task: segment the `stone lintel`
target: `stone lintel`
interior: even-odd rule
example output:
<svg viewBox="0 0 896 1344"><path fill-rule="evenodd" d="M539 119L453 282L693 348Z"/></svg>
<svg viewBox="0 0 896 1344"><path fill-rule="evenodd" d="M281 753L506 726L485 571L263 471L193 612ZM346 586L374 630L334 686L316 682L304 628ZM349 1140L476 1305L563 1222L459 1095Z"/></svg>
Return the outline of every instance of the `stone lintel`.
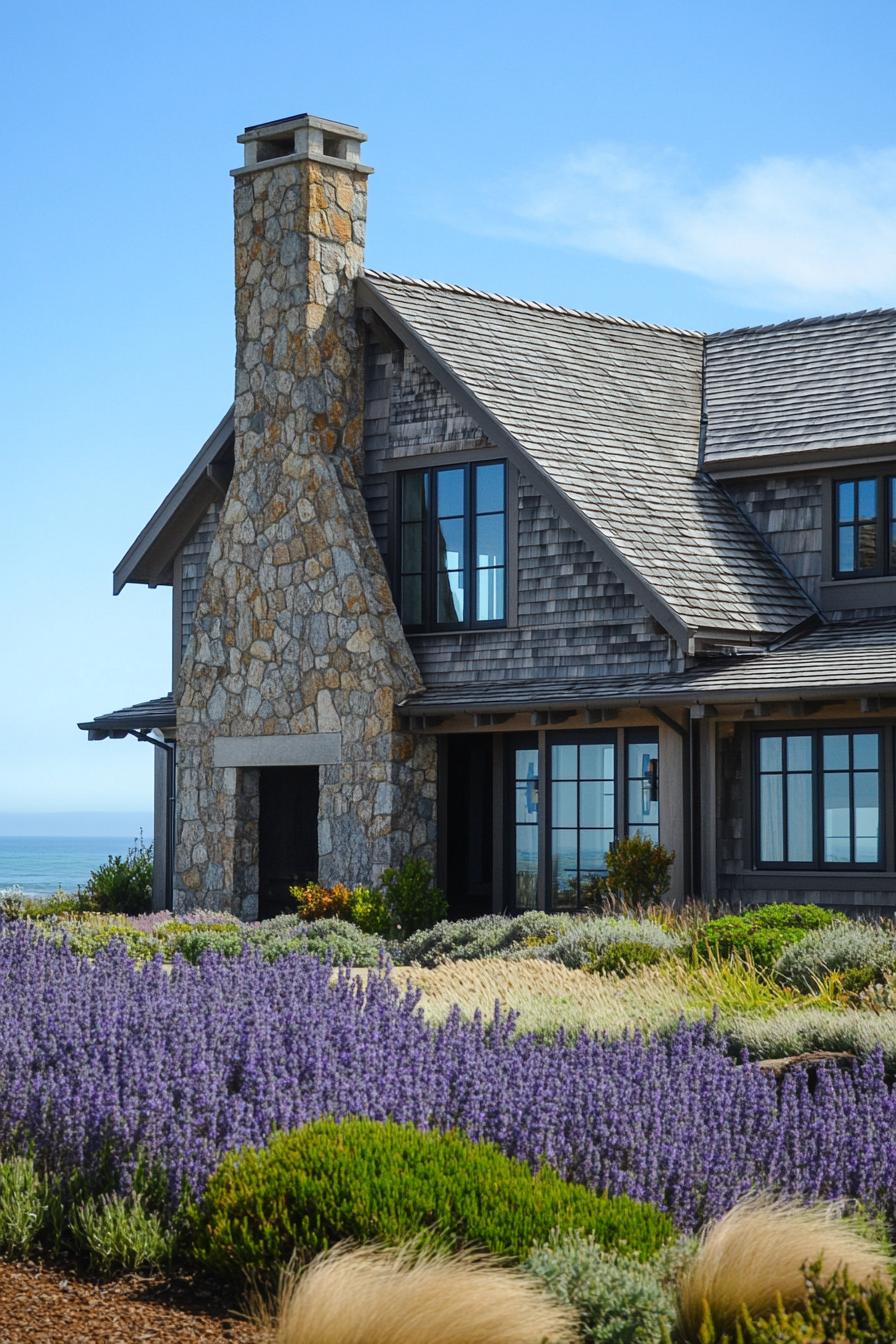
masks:
<svg viewBox="0 0 896 1344"><path fill-rule="evenodd" d="M334 167L365 176L370 175L376 170L371 166L309 151L304 153L290 154L245 165L230 170L230 175L236 178L263 170L275 168L285 164L310 161Z"/></svg>
<svg viewBox="0 0 896 1344"><path fill-rule="evenodd" d="M216 767L237 767L244 768L282 766L315 766L337 764L342 762L342 734L334 732L284 735L238 736L216 736L213 747L213 762Z"/></svg>

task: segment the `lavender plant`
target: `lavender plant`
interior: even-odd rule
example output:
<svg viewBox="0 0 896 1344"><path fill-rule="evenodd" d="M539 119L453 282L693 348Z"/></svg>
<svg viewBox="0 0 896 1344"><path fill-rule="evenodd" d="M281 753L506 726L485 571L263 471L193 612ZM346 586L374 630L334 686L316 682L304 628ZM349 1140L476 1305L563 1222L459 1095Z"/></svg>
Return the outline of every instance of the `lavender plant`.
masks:
<svg viewBox="0 0 896 1344"><path fill-rule="evenodd" d="M198 1196L224 1153L326 1115L386 1118L486 1139L536 1168L547 1161L564 1176L599 1190L655 1202L685 1231L726 1210L747 1190L765 1186L811 1198L852 1197L893 1219L896 1214L896 1101L878 1053L847 1070L819 1068L812 1092L799 1069L779 1083L755 1067L735 1063L705 1024L683 1025L664 1040L579 1038L545 1043L515 1033L507 1017L464 1022L457 1011L436 1028L423 1021L415 991L400 992L385 970L359 977L298 953L269 962L251 948L233 959L209 953L196 968L177 957L169 972L158 959L136 968L119 943L87 960L14 922L0 927L0 1156L31 1152L41 1168L91 1194L130 1194L141 1171L161 1173L171 1208L187 1190Z"/></svg>

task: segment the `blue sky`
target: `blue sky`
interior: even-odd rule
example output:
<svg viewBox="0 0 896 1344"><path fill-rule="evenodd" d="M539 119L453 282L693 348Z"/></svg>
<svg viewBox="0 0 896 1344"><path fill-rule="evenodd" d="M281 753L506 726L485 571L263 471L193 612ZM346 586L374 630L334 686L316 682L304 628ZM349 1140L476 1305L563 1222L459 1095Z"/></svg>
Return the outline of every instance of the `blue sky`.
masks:
<svg viewBox="0 0 896 1344"><path fill-rule="evenodd" d="M169 690L169 591L133 587L112 599L111 569L230 402L233 365L231 178L243 125L303 111L358 123L370 135L366 158L377 170L371 186L367 261L375 267L692 328L716 329L806 314L896 304L896 137L892 72L896 11L890 2L661 2L361 3L326 5L203 3L42 4L9 8L4 19L2 281L3 518L0 543L0 812L143 809L151 805L151 748L128 742L87 743L76 721Z"/></svg>

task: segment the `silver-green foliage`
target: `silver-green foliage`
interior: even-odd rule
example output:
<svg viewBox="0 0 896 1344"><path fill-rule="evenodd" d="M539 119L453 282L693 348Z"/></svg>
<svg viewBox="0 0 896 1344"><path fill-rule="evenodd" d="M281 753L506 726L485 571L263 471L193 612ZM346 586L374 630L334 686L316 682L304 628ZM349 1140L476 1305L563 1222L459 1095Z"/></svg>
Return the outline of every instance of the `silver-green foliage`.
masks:
<svg viewBox="0 0 896 1344"><path fill-rule="evenodd" d="M46 1178L38 1171L30 1158L16 1155L0 1163L0 1252L11 1255L26 1256L34 1250L53 1216L55 1196Z"/></svg>
<svg viewBox="0 0 896 1344"><path fill-rule="evenodd" d="M827 928L819 929L785 949L775 964L774 973L779 981L801 991L812 991L828 973L867 970L877 974L896 967L896 937L891 930L857 922L838 922Z"/></svg>
<svg viewBox="0 0 896 1344"><path fill-rule="evenodd" d="M768 1018L744 1014L725 1019L721 1027L733 1053L738 1053L744 1049L755 1059L777 1059L817 1050L842 1051L864 1057L881 1048L888 1074L896 1074L896 1010L877 1013L850 1009L833 1012L821 1008L784 1008Z"/></svg>
<svg viewBox="0 0 896 1344"><path fill-rule="evenodd" d="M548 1245L535 1249L523 1267L541 1280L553 1295L579 1313L582 1338L592 1344L659 1344L668 1339L676 1319L675 1278L690 1248L685 1242L674 1245L646 1263L617 1252L602 1249L595 1239L581 1232L557 1237Z"/></svg>
<svg viewBox="0 0 896 1344"><path fill-rule="evenodd" d="M575 922L570 916L549 914L542 911L531 911L517 917L494 915L457 921L441 921L429 929L417 932L403 942L400 957L402 963L433 967L445 961L477 960L488 957L505 956L516 950L524 956L532 944L552 943L563 935Z"/></svg>
<svg viewBox="0 0 896 1344"><path fill-rule="evenodd" d="M172 1231L165 1228L157 1215L146 1208L138 1196L124 1197L113 1195L84 1201L72 1211L71 1232L75 1245L85 1252L93 1268L104 1274L120 1270L158 1269L170 1263L173 1247Z"/></svg>

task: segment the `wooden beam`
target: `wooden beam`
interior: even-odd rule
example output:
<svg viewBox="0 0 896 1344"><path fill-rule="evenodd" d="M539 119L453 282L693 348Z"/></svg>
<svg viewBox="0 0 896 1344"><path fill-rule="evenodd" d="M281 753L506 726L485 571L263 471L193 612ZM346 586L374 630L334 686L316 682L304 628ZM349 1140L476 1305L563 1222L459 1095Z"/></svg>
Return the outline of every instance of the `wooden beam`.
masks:
<svg viewBox="0 0 896 1344"><path fill-rule="evenodd" d="M681 737L685 736L687 730L670 715L660 708L656 706L645 706L648 712L652 714L659 721L672 730Z"/></svg>
<svg viewBox="0 0 896 1344"><path fill-rule="evenodd" d="M594 707L590 707L585 710L585 715L586 723L592 725L610 722L618 717L619 710L610 708Z"/></svg>
<svg viewBox="0 0 896 1344"><path fill-rule="evenodd" d="M485 713L475 713L473 716L474 727L479 728L498 726L509 721L513 716L509 713L498 713L489 712Z"/></svg>
<svg viewBox="0 0 896 1344"><path fill-rule="evenodd" d="M859 705L861 714L884 712L896 710L896 697L884 696L876 696L874 697L866 697L860 698Z"/></svg>
<svg viewBox="0 0 896 1344"><path fill-rule="evenodd" d="M564 722L573 717L576 711L572 710L552 710L548 711L536 711L532 713L530 722L533 727L541 727L553 724L558 724Z"/></svg>
<svg viewBox="0 0 896 1344"><path fill-rule="evenodd" d="M410 731L427 731L438 727L445 722L445 716L419 715L410 715L407 720Z"/></svg>
<svg viewBox="0 0 896 1344"><path fill-rule="evenodd" d="M718 716L718 710L714 705L704 704L695 704L690 707L689 713L692 720L697 720L715 718Z"/></svg>

